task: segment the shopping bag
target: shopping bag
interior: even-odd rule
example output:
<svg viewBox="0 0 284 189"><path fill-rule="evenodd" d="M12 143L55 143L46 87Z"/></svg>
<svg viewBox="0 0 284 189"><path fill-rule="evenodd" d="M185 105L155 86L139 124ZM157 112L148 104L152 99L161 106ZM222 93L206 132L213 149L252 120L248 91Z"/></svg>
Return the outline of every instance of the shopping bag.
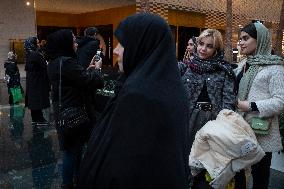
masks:
<svg viewBox="0 0 284 189"><path fill-rule="evenodd" d="M18 86L10 88L10 93L11 93L13 98L13 102L14 104L19 102L23 100L24 96L23 97L22 91L20 86Z"/></svg>

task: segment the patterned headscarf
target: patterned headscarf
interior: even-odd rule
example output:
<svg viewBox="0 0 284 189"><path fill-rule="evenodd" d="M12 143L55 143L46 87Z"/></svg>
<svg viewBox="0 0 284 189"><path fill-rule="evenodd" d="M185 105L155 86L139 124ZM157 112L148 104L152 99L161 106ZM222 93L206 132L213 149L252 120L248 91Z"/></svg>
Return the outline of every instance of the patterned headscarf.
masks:
<svg viewBox="0 0 284 189"><path fill-rule="evenodd" d="M216 55L211 59L206 59L208 60L202 59L201 60L197 54L194 54L194 55L193 59L186 62L185 62L192 71L199 74L210 73L212 73L221 70L225 71L230 77L235 77L235 75L233 71L233 65L229 63L224 60L224 52L222 51L218 51Z"/></svg>
<svg viewBox="0 0 284 189"><path fill-rule="evenodd" d="M24 47L27 54L28 53L31 51L36 51L37 49L37 37L30 37L26 39L24 43Z"/></svg>
<svg viewBox="0 0 284 189"><path fill-rule="evenodd" d="M251 55L247 57L247 63L249 64L249 68L245 74L243 76L240 82L239 88L238 97L241 100L246 100L253 81L257 73L260 66L277 65L284 65L284 60L280 57L275 55L271 55L271 36L269 31L264 25L259 22L255 23L254 24L257 31L257 46L255 55Z"/></svg>

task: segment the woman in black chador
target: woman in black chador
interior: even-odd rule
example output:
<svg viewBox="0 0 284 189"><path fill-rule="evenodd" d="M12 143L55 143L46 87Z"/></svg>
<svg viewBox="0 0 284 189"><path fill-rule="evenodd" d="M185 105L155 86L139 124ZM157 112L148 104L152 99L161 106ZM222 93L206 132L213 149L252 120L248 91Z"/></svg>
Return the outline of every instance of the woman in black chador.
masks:
<svg viewBox="0 0 284 189"><path fill-rule="evenodd" d="M183 189L187 188L188 168L188 156L189 150L187 144L187 110L185 92L181 83L176 61L174 44L168 24L161 17L148 14L137 14L124 19L115 31L115 35L119 43L114 50L122 76L120 78L120 87L103 112L91 137L85 157L82 163L79 178L79 188L85 189L89 188L104 189L147 189Z"/></svg>

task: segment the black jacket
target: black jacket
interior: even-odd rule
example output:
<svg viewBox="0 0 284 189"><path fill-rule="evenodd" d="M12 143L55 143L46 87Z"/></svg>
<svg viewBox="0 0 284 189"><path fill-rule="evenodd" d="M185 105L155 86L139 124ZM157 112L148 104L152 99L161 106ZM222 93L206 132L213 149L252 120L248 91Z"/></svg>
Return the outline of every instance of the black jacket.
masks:
<svg viewBox="0 0 284 189"><path fill-rule="evenodd" d="M29 51L26 55L26 67L25 65L26 73L26 106L30 109L42 109L46 108L50 106L49 95L50 89L50 85L49 80L47 74L47 63L46 61L40 52L36 51Z"/></svg>
<svg viewBox="0 0 284 189"><path fill-rule="evenodd" d="M97 72L93 70L87 70L77 63L76 59L70 57L68 58L64 57L62 64L61 72L62 88L61 93L62 97L62 101L61 103L63 108L74 106L84 106L84 96L81 94L84 94L84 91L90 88L103 88L103 80L101 76ZM51 61L48 66L48 75L51 82L52 88L52 100L57 103L59 99L58 97L59 93L59 73L60 57Z"/></svg>
<svg viewBox="0 0 284 189"><path fill-rule="evenodd" d="M78 42L78 46L77 53L78 63L84 67L85 68L87 68L89 65L93 57L96 53L99 47L99 42L96 38L87 36L85 36Z"/></svg>
<svg viewBox="0 0 284 189"><path fill-rule="evenodd" d="M73 47L74 43L72 30L64 29L53 33L48 36L47 41L47 52L50 59L47 70L49 78L51 82L52 88L52 97L55 118L56 124L59 118L58 117L59 109L58 105L59 101L59 93L60 71L60 59L62 59L61 76L62 86L61 95L61 103L63 109L69 107L74 106L78 106L82 107L89 102L84 102L84 91L90 88L99 88L103 87L103 81L101 77L97 74L95 70L87 70L77 63L76 55ZM77 145L83 145L83 143L87 141L93 127L89 124L84 125L73 130L72 131L71 135L66 135L64 128L59 127L57 123L56 125L59 138L59 143L62 150L66 150L70 151L75 150Z"/></svg>
<svg viewBox="0 0 284 189"><path fill-rule="evenodd" d="M5 75L8 75L10 78L8 83L7 84L8 87L20 86L21 85L20 82L20 75L18 67L15 61L10 60L6 60L8 61L5 61L4 65L5 71Z"/></svg>
<svg viewBox="0 0 284 189"><path fill-rule="evenodd" d="M65 57L62 62L61 75L62 86L61 93L61 101L62 109L74 106L81 107L88 103L84 101L84 91L90 88L103 88L103 81L99 74L92 70L87 70L77 63L76 59L70 57L68 58ZM74 145L78 143L86 142L93 128L92 125L87 125L87 126L79 128L79 130L74 131L75 135L66 136L63 130L57 126L58 133L59 137L59 141L61 149L66 150L72 150ZM57 116L59 111L58 107L59 101L59 85L60 79L59 75L60 57L59 57L49 62L48 67L48 75L51 82L52 88L52 100L54 104L55 120L59 120Z"/></svg>

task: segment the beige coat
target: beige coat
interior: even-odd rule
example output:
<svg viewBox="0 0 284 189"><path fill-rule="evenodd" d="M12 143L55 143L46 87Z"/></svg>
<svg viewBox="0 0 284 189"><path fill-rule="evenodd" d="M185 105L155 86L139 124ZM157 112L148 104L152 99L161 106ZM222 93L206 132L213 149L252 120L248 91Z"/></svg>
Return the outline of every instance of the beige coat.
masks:
<svg viewBox="0 0 284 189"><path fill-rule="evenodd" d="M253 131L250 127L248 123L244 120L242 116L230 110L224 109L217 116L216 120L210 121L206 124L197 133L191 151L189 158L189 163L193 176L197 175L200 169L206 169L210 175L214 180L209 184L214 188L225 188L228 182L232 179L236 172L260 161L263 157L265 153L259 145Z"/></svg>

